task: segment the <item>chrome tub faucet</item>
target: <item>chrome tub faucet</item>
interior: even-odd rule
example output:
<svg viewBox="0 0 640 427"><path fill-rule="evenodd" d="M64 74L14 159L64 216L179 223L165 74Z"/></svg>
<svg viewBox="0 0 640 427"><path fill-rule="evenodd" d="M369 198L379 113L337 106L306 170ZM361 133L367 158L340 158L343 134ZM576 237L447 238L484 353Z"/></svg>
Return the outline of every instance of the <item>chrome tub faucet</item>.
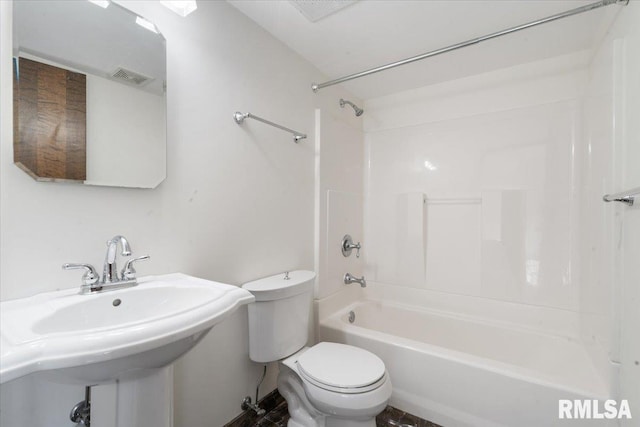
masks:
<svg viewBox="0 0 640 427"><path fill-rule="evenodd" d="M344 276L344 284L359 283L363 288L367 286L365 277L363 275L360 279L354 276L347 272Z"/></svg>

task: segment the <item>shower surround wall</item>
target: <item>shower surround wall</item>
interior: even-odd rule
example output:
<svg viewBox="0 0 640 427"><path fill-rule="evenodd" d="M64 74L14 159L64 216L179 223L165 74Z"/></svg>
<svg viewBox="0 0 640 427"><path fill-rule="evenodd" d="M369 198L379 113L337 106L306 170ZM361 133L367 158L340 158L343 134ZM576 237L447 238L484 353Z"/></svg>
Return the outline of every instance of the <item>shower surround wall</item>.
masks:
<svg viewBox="0 0 640 427"><path fill-rule="evenodd" d="M348 272L359 277L362 272L362 258L357 257L355 251L348 257L344 257L341 252L341 242L344 235L349 234L357 242L363 240L363 171L364 159L362 123L360 117L356 117L351 110L336 109L316 110L316 148L317 156L316 171L317 175L316 186L317 209L316 228L316 269L317 274L315 296L316 301L344 289L343 275Z"/></svg>
<svg viewBox="0 0 640 427"><path fill-rule="evenodd" d="M150 253L151 260L138 268L141 275L180 272L236 285L294 268L314 269L314 184L314 110L339 111L338 99L352 96L342 88L332 88L315 95L309 88L310 82L328 78L223 0L198 2L198 11L182 19L156 2L125 1L124 6L154 22L167 39L168 82L167 103L167 179L154 190L141 190L35 182L12 164L11 2L0 1L1 166L0 193L1 298L5 300L80 285L80 276L60 269L63 262L88 262L100 267L103 260L104 241L117 233L128 237L136 254ZM221 426L237 416L243 396L253 393L262 367L249 361L247 311L242 309L214 329L187 355L178 361L174 371L174 426ZM0 391L0 424L10 426L24 425L26 413L33 427L74 425L67 419L71 406L84 398L82 386L61 386L31 379L4 385ZM231 119L234 111L251 111L309 134L309 138L295 145L287 133L253 121L240 127ZM275 388L274 368L260 391L265 394ZM346 111L334 118L335 123L355 121ZM144 426L144 409L135 425Z"/></svg>
<svg viewBox="0 0 640 427"><path fill-rule="evenodd" d="M571 339L585 339L602 381L598 388L608 390L610 374L606 354L610 347L611 332L598 320L588 332L580 330L584 302L586 285L581 276L581 217L584 203L581 184L586 176L598 176L583 161L587 146L583 137L582 120L583 96L589 77L590 52L584 51L366 101L365 136L367 170L365 174L365 235L369 249L366 255L365 272L369 280L385 285L417 288L433 295L457 295L477 298L477 303L492 300L539 307L540 318L519 327L536 328L542 332L563 334ZM613 295L605 289L601 295L607 305ZM505 321L496 311L494 321ZM607 266L593 265L597 270Z"/></svg>
<svg viewBox="0 0 640 427"><path fill-rule="evenodd" d="M409 284L396 279L402 261L412 273L406 280L414 287L436 291L483 297L577 311L578 301L576 222L579 169L575 159L580 113L579 99L586 80L585 54L577 54L553 60L525 65L423 89L368 101L365 123L366 144L369 166L367 172L366 234L371 247L367 261L368 274L378 282L403 286ZM384 251L386 241L395 242L404 256L395 262ZM404 241L412 241L410 250L403 250Z"/></svg>
<svg viewBox="0 0 640 427"><path fill-rule="evenodd" d="M595 362L602 366L611 360L613 369L620 372L617 399L628 399L634 419L621 420L621 426L639 426L640 421L640 341L637 328L640 323L640 241L640 206L629 207L616 203L605 204L601 202L601 194L621 191L640 186L640 120L640 14L640 2L631 1L622 11L594 53L589 69L589 81L585 92L583 112L583 135L585 147L583 153L582 210L581 234L583 238L581 257L583 261L580 302L582 335L596 356L598 347L608 349L608 354Z"/></svg>

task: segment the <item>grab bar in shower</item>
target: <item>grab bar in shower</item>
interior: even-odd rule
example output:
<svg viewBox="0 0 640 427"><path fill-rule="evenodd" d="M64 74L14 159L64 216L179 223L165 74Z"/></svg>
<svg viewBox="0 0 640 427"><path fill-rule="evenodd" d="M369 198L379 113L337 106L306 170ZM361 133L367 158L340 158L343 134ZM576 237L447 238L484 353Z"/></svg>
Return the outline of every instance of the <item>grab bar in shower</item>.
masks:
<svg viewBox="0 0 640 427"><path fill-rule="evenodd" d="M611 194L607 194L603 196L603 201L608 202L621 202L633 207L635 196L640 195L640 187L636 187L622 192Z"/></svg>
<svg viewBox="0 0 640 427"><path fill-rule="evenodd" d="M251 118L293 134L294 138L294 142L297 143L302 139L307 138L307 135L302 133L283 126L260 117L248 112L246 113L236 112L233 117L235 121L239 125L243 123L246 118Z"/></svg>

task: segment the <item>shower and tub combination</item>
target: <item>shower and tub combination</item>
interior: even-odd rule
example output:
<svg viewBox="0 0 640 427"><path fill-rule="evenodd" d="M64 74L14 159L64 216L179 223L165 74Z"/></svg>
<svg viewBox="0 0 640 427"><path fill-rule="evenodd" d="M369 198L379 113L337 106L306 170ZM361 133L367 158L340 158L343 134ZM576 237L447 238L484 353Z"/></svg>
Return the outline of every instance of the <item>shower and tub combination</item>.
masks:
<svg viewBox="0 0 640 427"><path fill-rule="evenodd" d="M619 256L619 216L627 213L637 188L604 197L624 203L603 204L603 194L633 186L611 178L616 154L626 142L615 128L625 121L625 81L620 70L637 59L637 36L619 42L631 22L620 18L627 11L621 6L608 34L585 62L581 53L552 58L406 93L366 100L363 137L365 149L362 194L327 194L327 236L349 233L362 241L362 260L340 258L341 242L328 240L325 272L320 274L319 289L330 288L316 299L317 339L355 345L382 358L395 387L389 404L444 426L489 427L558 425L560 401L620 401L627 397L620 372L620 291L615 289L614 258ZM627 1L604 0L533 22L313 86L314 91L608 5L627 6ZM339 229L347 214L335 206L356 206L362 204L362 218L350 221L362 229ZM341 284L345 269L363 274L364 287ZM594 425L619 426L619 420L599 420ZM340 106L350 105L359 117L364 110L341 99Z"/></svg>

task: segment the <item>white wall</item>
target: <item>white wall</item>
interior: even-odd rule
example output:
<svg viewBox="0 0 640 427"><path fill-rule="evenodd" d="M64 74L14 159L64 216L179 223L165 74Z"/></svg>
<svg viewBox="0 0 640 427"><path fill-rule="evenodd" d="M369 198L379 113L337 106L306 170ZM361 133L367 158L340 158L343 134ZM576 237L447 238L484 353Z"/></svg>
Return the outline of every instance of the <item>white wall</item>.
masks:
<svg viewBox="0 0 640 427"><path fill-rule="evenodd" d="M584 101L583 120L583 132L587 148L584 153L583 162L585 166L582 190L582 290L580 298L582 338L588 343L595 363L601 370L610 369L614 372L619 372L618 399L628 399L634 419L622 421L622 425L638 426L640 413L640 343L637 329L640 324L640 272L638 261L640 257L640 206L629 207L616 203L604 204L601 199L602 195L640 186L640 169L637 164L640 157L640 82L640 3L632 0L620 13L609 31L596 50L589 67L590 73Z"/></svg>
<svg viewBox="0 0 640 427"><path fill-rule="evenodd" d="M336 110L338 98L350 96L334 87L315 95L310 89L311 81L322 81L326 77L225 2L199 2L198 11L183 19L154 2L126 2L127 7L155 22L167 40L168 67L167 120L167 179L155 190L143 190L42 183L35 182L12 164L11 41L10 2L1 2L1 97L0 266L0 299L4 300L79 285L79 275L59 269L62 263L79 261L102 265L105 239L121 233L130 240L135 255L150 254L152 259L138 268L141 275L180 272L237 285L256 278L295 268L314 269L314 170L315 164L314 109ZM214 329L200 344L175 367L175 426L221 426L238 414L242 397L253 392L261 368L248 360L248 340L245 308ZM44 411L47 425L64 425L69 408L83 397L82 387L64 393L52 390L46 407L31 408L33 412ZM289 134L248 119L241 128L231 119L234 111L249 111L309 134L309 138L296 145ZM17 407L2 406L2 416L19 418L13 425L21 424L23 413L16 414ZM263 394L275 388L272 377L263 388Z"/></svg>
<svg viewBox="0 0 640 427"><path fill-rule="evenodd" d="M367 158L365 233L369 246L365 271L373 280L383 283L577 311L580 285L577 279L577 181L580 176L576 156L577 135L580 124L580 98L585 80L586 52L574 54L505 69L494 72L367 101L365 123Z"/></svg>
<svg viewBox="0 0 640 427"><path fill-rule="evenodd" d="M621 261L623 272L621 279L621 314L620 389L620 398L629 400L634 419L624 421L623 426L640 426L640 341L637 334L640 323L640 268L638 261L640 257L640 204L637 197L634 209L628 208L622 212L622 230L623 239ZM640 86L640 13L640 3L636 1L629 3L629 10L622 15L614 28L614 35L619 36L624 35L623 49L624 69L622 77L624 82L623 105L624 119L622 132L623 155L621 188L626 189L640 187L640 168L637 163L640 158Z"/></svg>
<svg viewBox="0 0 640 427"><path fill-rule="evenodd" d="M318 219L317 228L318 238L317 265L318 277L315 298L322 299L344 288L343 276L347 272L360 277L362 270L362 257L358 258L354 250L349 258L343 256L341 250L341 241L346 234L351 235L355 242L363 241L363 175L364 157L362 125L361 117L356 117L351 107L345 109L316 111L317 151L319 156L317 189L318 205ZM356 98L352 102L360 103ZM365 245L362 254L367 250Z"/></svg>
<svg viewBox="0 0 640 427"><path fill-rule="evenodd" d="M580 256L582 261L580 273L582 290L580 294L581 324L581 338L585 342L595 364L601 372L611 368L610 361L618 362L620 358L619 333L620 329L619 288L616 276L617 255L619 244L620 212L623 207L602 203L602 195L620 189L621 174L616 173L616 165L620 165L619 155L622 142L615 128L615 120L621 118L620 104L623 87L620 77L623 67L620 45L609 36L596 51L589 67L588 83L585 89L582 114L582 135L584 144L579 161L583 164L581 183L581 210L580 219L581 241Z"/></svg>

